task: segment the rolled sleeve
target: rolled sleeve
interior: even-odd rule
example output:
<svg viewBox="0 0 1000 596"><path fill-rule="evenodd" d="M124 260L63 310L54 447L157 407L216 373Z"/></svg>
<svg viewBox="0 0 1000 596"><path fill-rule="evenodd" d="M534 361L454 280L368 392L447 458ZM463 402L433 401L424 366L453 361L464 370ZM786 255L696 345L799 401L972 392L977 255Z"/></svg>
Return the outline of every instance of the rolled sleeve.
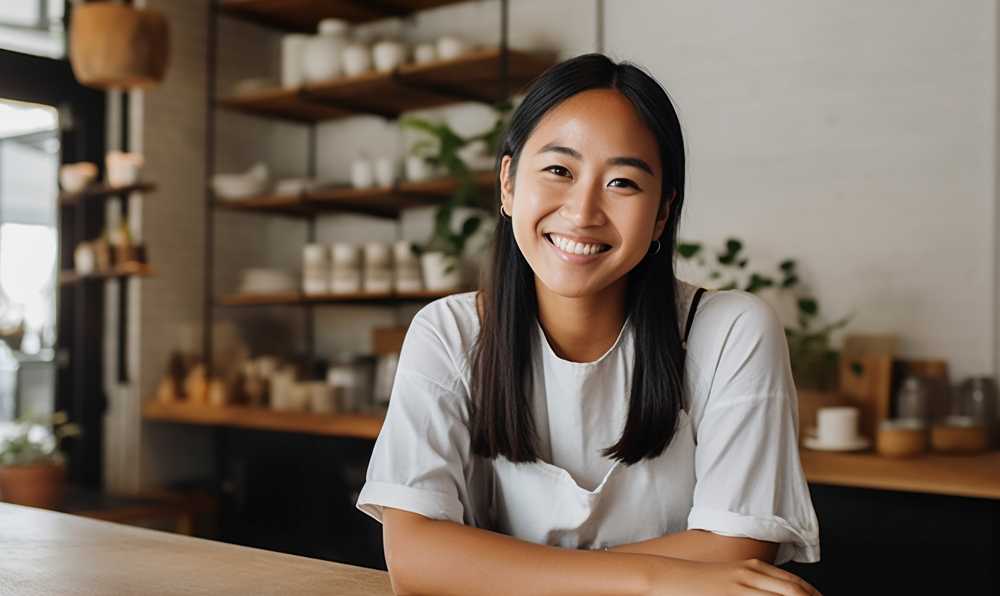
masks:
<svg viewBox="0 0 1000 596"><path fill-rule="evenodd" d="M467 406L455 370L452 355L430 324L417 314L405 337L384 423L375 444L363 486L356 505L358 509L381 523L384 507L406 510L429 518L463 523L468 495L466 470L470 445L467 421Z"/></svg>
<svg viewBox="0 0 1000 596"><path fill-rule="evenodd" d="M692 509L688 517L688 529L700 529L727 536L748 538L779 543L776 564L789 561L814 562L819 560L818 524L799 457L797 441L797 397L792 377L784 331L777 316L766 302L750 294L749 308L736 318L728 332L704 410L697 424L695 462L696 483Z"/></svg>

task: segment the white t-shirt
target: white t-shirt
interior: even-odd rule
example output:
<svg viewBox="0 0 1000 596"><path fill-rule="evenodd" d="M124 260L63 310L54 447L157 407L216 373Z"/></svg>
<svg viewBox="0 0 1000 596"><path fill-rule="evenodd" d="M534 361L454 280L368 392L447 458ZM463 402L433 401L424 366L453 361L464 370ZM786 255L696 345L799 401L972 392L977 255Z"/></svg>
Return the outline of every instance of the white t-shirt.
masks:
<svg viewBox="0 0 1000 596"><path fill-rule="evenodd" d="M797 440L797 400L783 328L774 310L759 297L740 290L705 292L697 309L688 340L684 378L686 411L681 411L675 438L659 457L629 466L602 456L600 451L618 441L625 424L634 358L632 321L627 319L614 345L600 359L585 363L568 362L555 354L536 319L532 357L534 414L541 460L515 465L502 456L492 460L470 454L468 406L472 351L479 329L474 292L451 295L428 304L416 314L405 336L385 422L377 439L357 508L381 522L383 505L409 511L431 518L488 528L531 542L571 548L600 548L645 540L692 528L780 543L776 563L819 561L818 524L799 459ZM678 280L679 328L682 337L694 286Z"/></svg>

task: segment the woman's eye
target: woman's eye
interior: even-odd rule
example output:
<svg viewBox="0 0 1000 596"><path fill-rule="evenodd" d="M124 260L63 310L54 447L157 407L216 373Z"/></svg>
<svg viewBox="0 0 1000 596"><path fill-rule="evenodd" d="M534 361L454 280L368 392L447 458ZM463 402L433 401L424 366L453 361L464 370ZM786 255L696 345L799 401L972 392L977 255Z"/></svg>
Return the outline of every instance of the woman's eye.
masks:
<svg viewBox="0 0 1000 596"><path fill-rule="evenodd" d="M631 180L622 178L617 178L609 182L609 186L613 186L617 188L633 188L638 190L639 188L637 184Z"/></svg>
<svg viewBox="0 0 1000 596"><path fill-rule="evenodd" d="M549 172L550 172L558 176L565 177L570 176L570 172L563 166L554 165L548 167L543 170Z"/></svg>

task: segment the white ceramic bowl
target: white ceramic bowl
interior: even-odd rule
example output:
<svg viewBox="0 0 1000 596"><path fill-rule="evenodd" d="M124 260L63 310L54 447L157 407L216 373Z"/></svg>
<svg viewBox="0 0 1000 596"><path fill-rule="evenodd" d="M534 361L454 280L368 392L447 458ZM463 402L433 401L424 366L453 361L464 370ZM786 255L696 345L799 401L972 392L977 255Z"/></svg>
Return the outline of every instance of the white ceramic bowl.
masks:
<svg viewBox="0 0 1000 596"><path fill-rule="evenodd" d="M59 175L61 188L67 192L77 192L81 191L91 182L97 177L97 169L96 165L90 162L79 162L77 163L63 165L60 169Z"/></svg>

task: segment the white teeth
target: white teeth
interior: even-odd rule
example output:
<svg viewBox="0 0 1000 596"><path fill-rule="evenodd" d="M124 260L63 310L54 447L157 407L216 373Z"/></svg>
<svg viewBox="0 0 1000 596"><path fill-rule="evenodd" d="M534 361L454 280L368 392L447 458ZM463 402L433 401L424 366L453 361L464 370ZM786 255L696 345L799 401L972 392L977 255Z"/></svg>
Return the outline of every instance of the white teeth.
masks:
<svg viewBox="0 0 1000 596"><path fill-rule="evenodd" d="M583 244L568 240L561 237L550 234L549 236L556 245L565 252L586 256L601 252L601 245L597 244Z"/></svg>

